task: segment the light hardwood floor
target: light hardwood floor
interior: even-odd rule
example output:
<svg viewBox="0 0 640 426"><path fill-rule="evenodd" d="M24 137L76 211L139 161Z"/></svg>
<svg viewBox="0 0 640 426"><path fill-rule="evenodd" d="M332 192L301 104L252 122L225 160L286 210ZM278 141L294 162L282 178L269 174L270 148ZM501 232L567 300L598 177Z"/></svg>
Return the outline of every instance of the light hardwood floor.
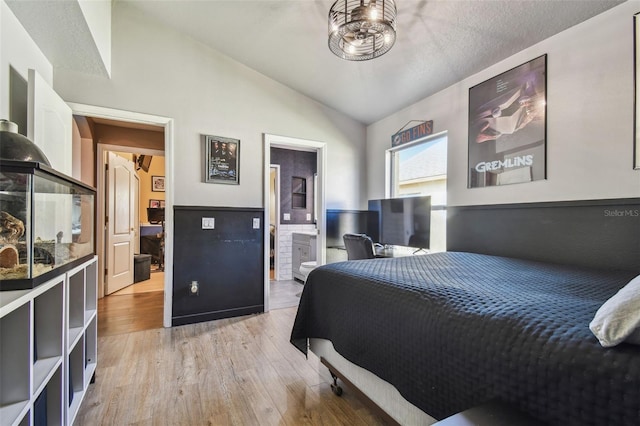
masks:
<svg viewBox="0 0 640 426"><path fill-rule="evenodd" d="M149 280L133 284L98 300L98 337L102 337L145 330L163 328L164 280L164 272L152 272Z"/></svg>
<svg viewBox="0 0 640 426"><path fill-rule="evenodd" d="M271 281L271 313L208 322L166 329L162 328L163 293L162 288L163 273L153 272L149 281L140 282L98 301L98 364L95 383L90 386L75 423L81 425L368 425L383 424L382 420L361 404L346 387L342 397L335 396L330 389L331 378L327 370L312 353L307 359L289 343L289 337L303 285L295 281Z"/></svg>
<svg viewBox="0 0 640 426"><path fill-rule="evenodd" d="M208 322L170 328L165 328L98 337L98 364L95 383L90 386L75 423L79 425L353 425L376 425L384 423L359 402L347 388L342 397L335 396L330 389L331 378L327 370L312 353L308 359L288 342L297 308L276 309L269 313Z"/></svg>

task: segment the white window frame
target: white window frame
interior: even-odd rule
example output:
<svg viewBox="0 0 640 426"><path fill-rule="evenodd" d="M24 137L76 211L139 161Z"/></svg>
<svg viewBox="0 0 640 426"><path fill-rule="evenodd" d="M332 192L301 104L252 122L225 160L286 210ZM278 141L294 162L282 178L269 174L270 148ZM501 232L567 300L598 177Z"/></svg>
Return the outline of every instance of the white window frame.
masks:
<svg viewBox="0 0 640 426"><path fill-rule="evenodd" d="M396 186L393 180L397 176L396 171L397 158L395 154L403 150L419 144L426 143L430 141L444 137L447 137L447 131L436 133L407 143L390 148L385 151L385 198L393 198L396 196L395 191Z"/></svg>

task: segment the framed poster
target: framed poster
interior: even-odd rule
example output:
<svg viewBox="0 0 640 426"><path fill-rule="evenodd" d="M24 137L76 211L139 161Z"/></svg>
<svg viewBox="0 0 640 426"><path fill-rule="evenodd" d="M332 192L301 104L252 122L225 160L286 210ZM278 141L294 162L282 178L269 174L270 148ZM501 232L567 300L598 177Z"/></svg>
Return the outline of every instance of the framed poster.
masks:
<svg viewBox="0 0 640 426"><path fill-rule="evenodd" d="M205 182L210 183L239 184L239 170L240 140L217 136L205 135Z"/></svg>
<svg viewBox="0 0 640 426"><path fill-rule="evenodd" d="M546 179L546 54L474 86L469 89L468 162L468 188L504 185Z"/></svg>
<svg viewBox="0 0 640 426"><path fill-rule="evenodd" d="M636 14L634 17L634 89L635 93L634 102L634 143L633 147L634 169L640 169L640 14Z"/></svg>

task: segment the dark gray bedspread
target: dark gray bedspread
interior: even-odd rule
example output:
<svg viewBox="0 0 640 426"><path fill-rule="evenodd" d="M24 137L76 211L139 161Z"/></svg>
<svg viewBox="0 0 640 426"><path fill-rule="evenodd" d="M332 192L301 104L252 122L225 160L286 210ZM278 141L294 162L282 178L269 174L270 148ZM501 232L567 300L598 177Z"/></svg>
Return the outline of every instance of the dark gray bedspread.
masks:
<svg viewBox="0 0 640 426"><path fill-rule="evenodd" d="M335 263L315 269L306 281L290 341L306 354L308 338L324 338L332 341L336 350L346 358L394 385L406 399L438 420L490 400L504 401L545 422L561 425L640 425L640 346L624 344L608 349L602 348L587 326L600 305L635 276L633 272L592 270L476 254L451 252L392 259L380 259Z"/></svg>

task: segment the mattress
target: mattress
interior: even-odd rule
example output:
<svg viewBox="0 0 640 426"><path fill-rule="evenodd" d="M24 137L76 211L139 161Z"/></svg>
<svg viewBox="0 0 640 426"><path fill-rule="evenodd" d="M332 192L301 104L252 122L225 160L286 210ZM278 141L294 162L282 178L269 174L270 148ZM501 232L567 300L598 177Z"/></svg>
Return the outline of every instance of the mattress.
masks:
<svg viewBox="0 0 640 426"><path fill-rule="evenodd" d="M626 344L605 350L590 332L588 325L600 305L635 276L634 272L595 270L478 254L449 252L393 259L380 259L345 262L321 266L312 271L305 285L290 341L305 353L309 338L328 339L343 357L395 386L405 399L437 420L493 400L504 402L544 422L567 425L607 424L640 425L640 347Z"/></svg>

